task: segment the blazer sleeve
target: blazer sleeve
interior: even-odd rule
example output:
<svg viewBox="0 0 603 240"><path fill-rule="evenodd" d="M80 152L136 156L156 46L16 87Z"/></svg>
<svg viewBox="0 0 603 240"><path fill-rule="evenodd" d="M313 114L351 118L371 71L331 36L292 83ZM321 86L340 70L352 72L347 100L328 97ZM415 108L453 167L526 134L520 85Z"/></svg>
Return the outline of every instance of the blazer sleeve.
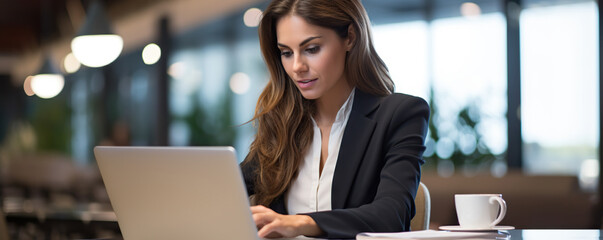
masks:
<svg viewBox="0 0 603 240"><path fill-rule="evenodd" d="M240 166L246 187L247 193L250 196L254 194L256 174L257 163L256 159L251 156L251 154L248 154L244 161L240 164Z"/></svg>
<svg viewBox="0 0 603 240"><path fill-rule="evenodd" d="M369 171L378 171L379 179L376 193L372 202L360 206L306 214L312 217L325 234L322 238L354 238L357 233L364 232L389 232L408 231L410 227L410 221L415 213L414 199L420 179L420 167L423 163L422 155L425 149L424 142L428 126L429 112L428 104L422 99L414 97L396 100L404 100L396 106L385 107L384 111L393 111L393 115L383 114L392 119L374 119L380 124L390 124L383 136L381 159L366 159L362 161L383 161L382 169L373 169ZM363 179L356 179L357 183ZM375 133L371 139L375 139Z"/></svg>

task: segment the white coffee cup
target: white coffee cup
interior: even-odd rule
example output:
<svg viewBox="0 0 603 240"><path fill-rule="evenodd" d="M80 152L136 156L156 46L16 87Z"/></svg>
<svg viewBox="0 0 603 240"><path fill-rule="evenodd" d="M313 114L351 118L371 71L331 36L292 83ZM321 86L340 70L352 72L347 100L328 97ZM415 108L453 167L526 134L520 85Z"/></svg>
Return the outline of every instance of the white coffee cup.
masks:
<svg viewBox="0 0 603 240"><path fill-rule="evenodd" d="M455 194L455 204L458 220L461 228L472 229L488 229L497 225L505 216L507 208L506 203L503 199L501 194Z"/></svg>

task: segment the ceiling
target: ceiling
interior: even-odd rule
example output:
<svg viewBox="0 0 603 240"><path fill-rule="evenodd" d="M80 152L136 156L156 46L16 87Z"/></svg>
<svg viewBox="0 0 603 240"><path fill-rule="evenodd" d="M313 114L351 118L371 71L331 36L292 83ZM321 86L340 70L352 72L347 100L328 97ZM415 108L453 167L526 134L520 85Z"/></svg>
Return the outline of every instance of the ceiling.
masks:
<svg viewBox="0 0 603 240"><path fill-rule="evenodd" d="M16 1L0 0L0 75L10 75L13 82L17 85L38 69L43 55L48 55L58 64L70 51L70 42L83 23L86 15L85 10L94 0L22 0ZM111 22L114 31L124 39L124 52L139 48L156 39L159 19L164 16L169 17L170 33L177 34L229 13L237 11L267 0L98 0L105 5L107 15ZM363 2L375 15L399 14L409 9L416 9L423 5L423 0L371 0Z"/></svg>
<svg viewBox="0 0 603 240"><path fill-rule="evenodd" d="M85 10L91 2L90 0L24 0L12 2L4 1L0 2L0 37L0 54L5 55L19 54L32 48L38 48L42 45L54 41L64 35L74 34L82 23L85 17ZM140 11L159 2L165 0L99 0L104 4L110 19L121 18L128 14Z"/></svg>
<svg viewBox="0 0 603 240"><path fill-rule="evenodd" d="M70 51L70 42L83 23L86 15L85 10L93 0L22 0L16 1L0 0L0 75L9 75L18 83L38 67L42 53L49 54L57 63ZM178 33L233 11L237 11L263 0L98 0L105 5L106 12L116 34L121 35L124 40L124 51L138 48L156 38L157 26L159 19L164 16L169 17L171 33Z"/></svg>
<svg viewBox="0 0 603 240"><path fill-rule="evenodd" d="M2 54L12 54L17 53L28 47L39 45L42 27L42 9L50 9L46 12L53 13L59 10L59 3L64 5L65 0L24 0L16 4L3 1L0 10L0 37L0 52ZM53 24L49 27L56 28L56 25ZM48 31L54 31L49 28ZM43 7L42 4L48 5Z"/></svg>
<svg viewBox="0 0 603 240"><path fill-rule="evenodd" d="M66 36L73 36L77 31L85 19L85 10L93 0L22 0L16 1L0 0L0 37L0 56L18 54L32 49L39 48L44 45ZM205 15L210 14L223 5L241 6L255 2L259 2L262 0L223 0L219 1L213 0L98 0L105 5L109 19L118 22L122 19L150 10L155 6L180 4L189 6L188 9L195 9L194 13L198 15ZM415 5L421 5L424 0L378 0L364 3L373 5L378 9L393 9L401 8L405 9ZM173 16L179 18L185 12L179 11Z"/></svg>

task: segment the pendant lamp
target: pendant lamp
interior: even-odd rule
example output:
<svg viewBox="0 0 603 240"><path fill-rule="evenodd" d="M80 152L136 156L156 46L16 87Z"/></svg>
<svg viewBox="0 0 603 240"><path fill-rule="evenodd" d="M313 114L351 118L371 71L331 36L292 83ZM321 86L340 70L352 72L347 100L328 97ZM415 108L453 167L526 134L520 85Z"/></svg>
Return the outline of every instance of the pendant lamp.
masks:
<svg viewBox="0 0 603 240"><path fill-rule="evenodd" d="M31 89L38 97L46 99L54 97L59 94L62 90L64 86L64 77L58 70L53 63L49 56L45 56L43 64L41 68L38 73L32 77L31 82Z"/></svg>
<svg viewBox="0 0 603 240"><path fill-rule="evenodd" d="M97 68L98 67L102 67L111 63L118 57L122 50L123 46L123 40L120 36L113 33L103 5L98 1L93 1L89 7L86 19L83 26L72 41L71 44L72 51L77 60L85 66Z"/></svg>

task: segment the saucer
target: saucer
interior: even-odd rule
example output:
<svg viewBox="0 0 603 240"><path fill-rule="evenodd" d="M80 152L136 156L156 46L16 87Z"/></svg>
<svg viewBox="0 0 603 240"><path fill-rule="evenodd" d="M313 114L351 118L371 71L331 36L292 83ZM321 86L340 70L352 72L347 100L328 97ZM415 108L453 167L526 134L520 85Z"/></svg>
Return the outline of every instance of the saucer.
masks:
<svg viewBox="0 0 603 240"><path fill-rule="evenodd" d="M454 225L450 226L440 226L439 228L440 230L453 231L490 231L507 230L511 230L516 228L512 226L496 226L489 228L462 228L461 226L457 225Z"/></svg>

